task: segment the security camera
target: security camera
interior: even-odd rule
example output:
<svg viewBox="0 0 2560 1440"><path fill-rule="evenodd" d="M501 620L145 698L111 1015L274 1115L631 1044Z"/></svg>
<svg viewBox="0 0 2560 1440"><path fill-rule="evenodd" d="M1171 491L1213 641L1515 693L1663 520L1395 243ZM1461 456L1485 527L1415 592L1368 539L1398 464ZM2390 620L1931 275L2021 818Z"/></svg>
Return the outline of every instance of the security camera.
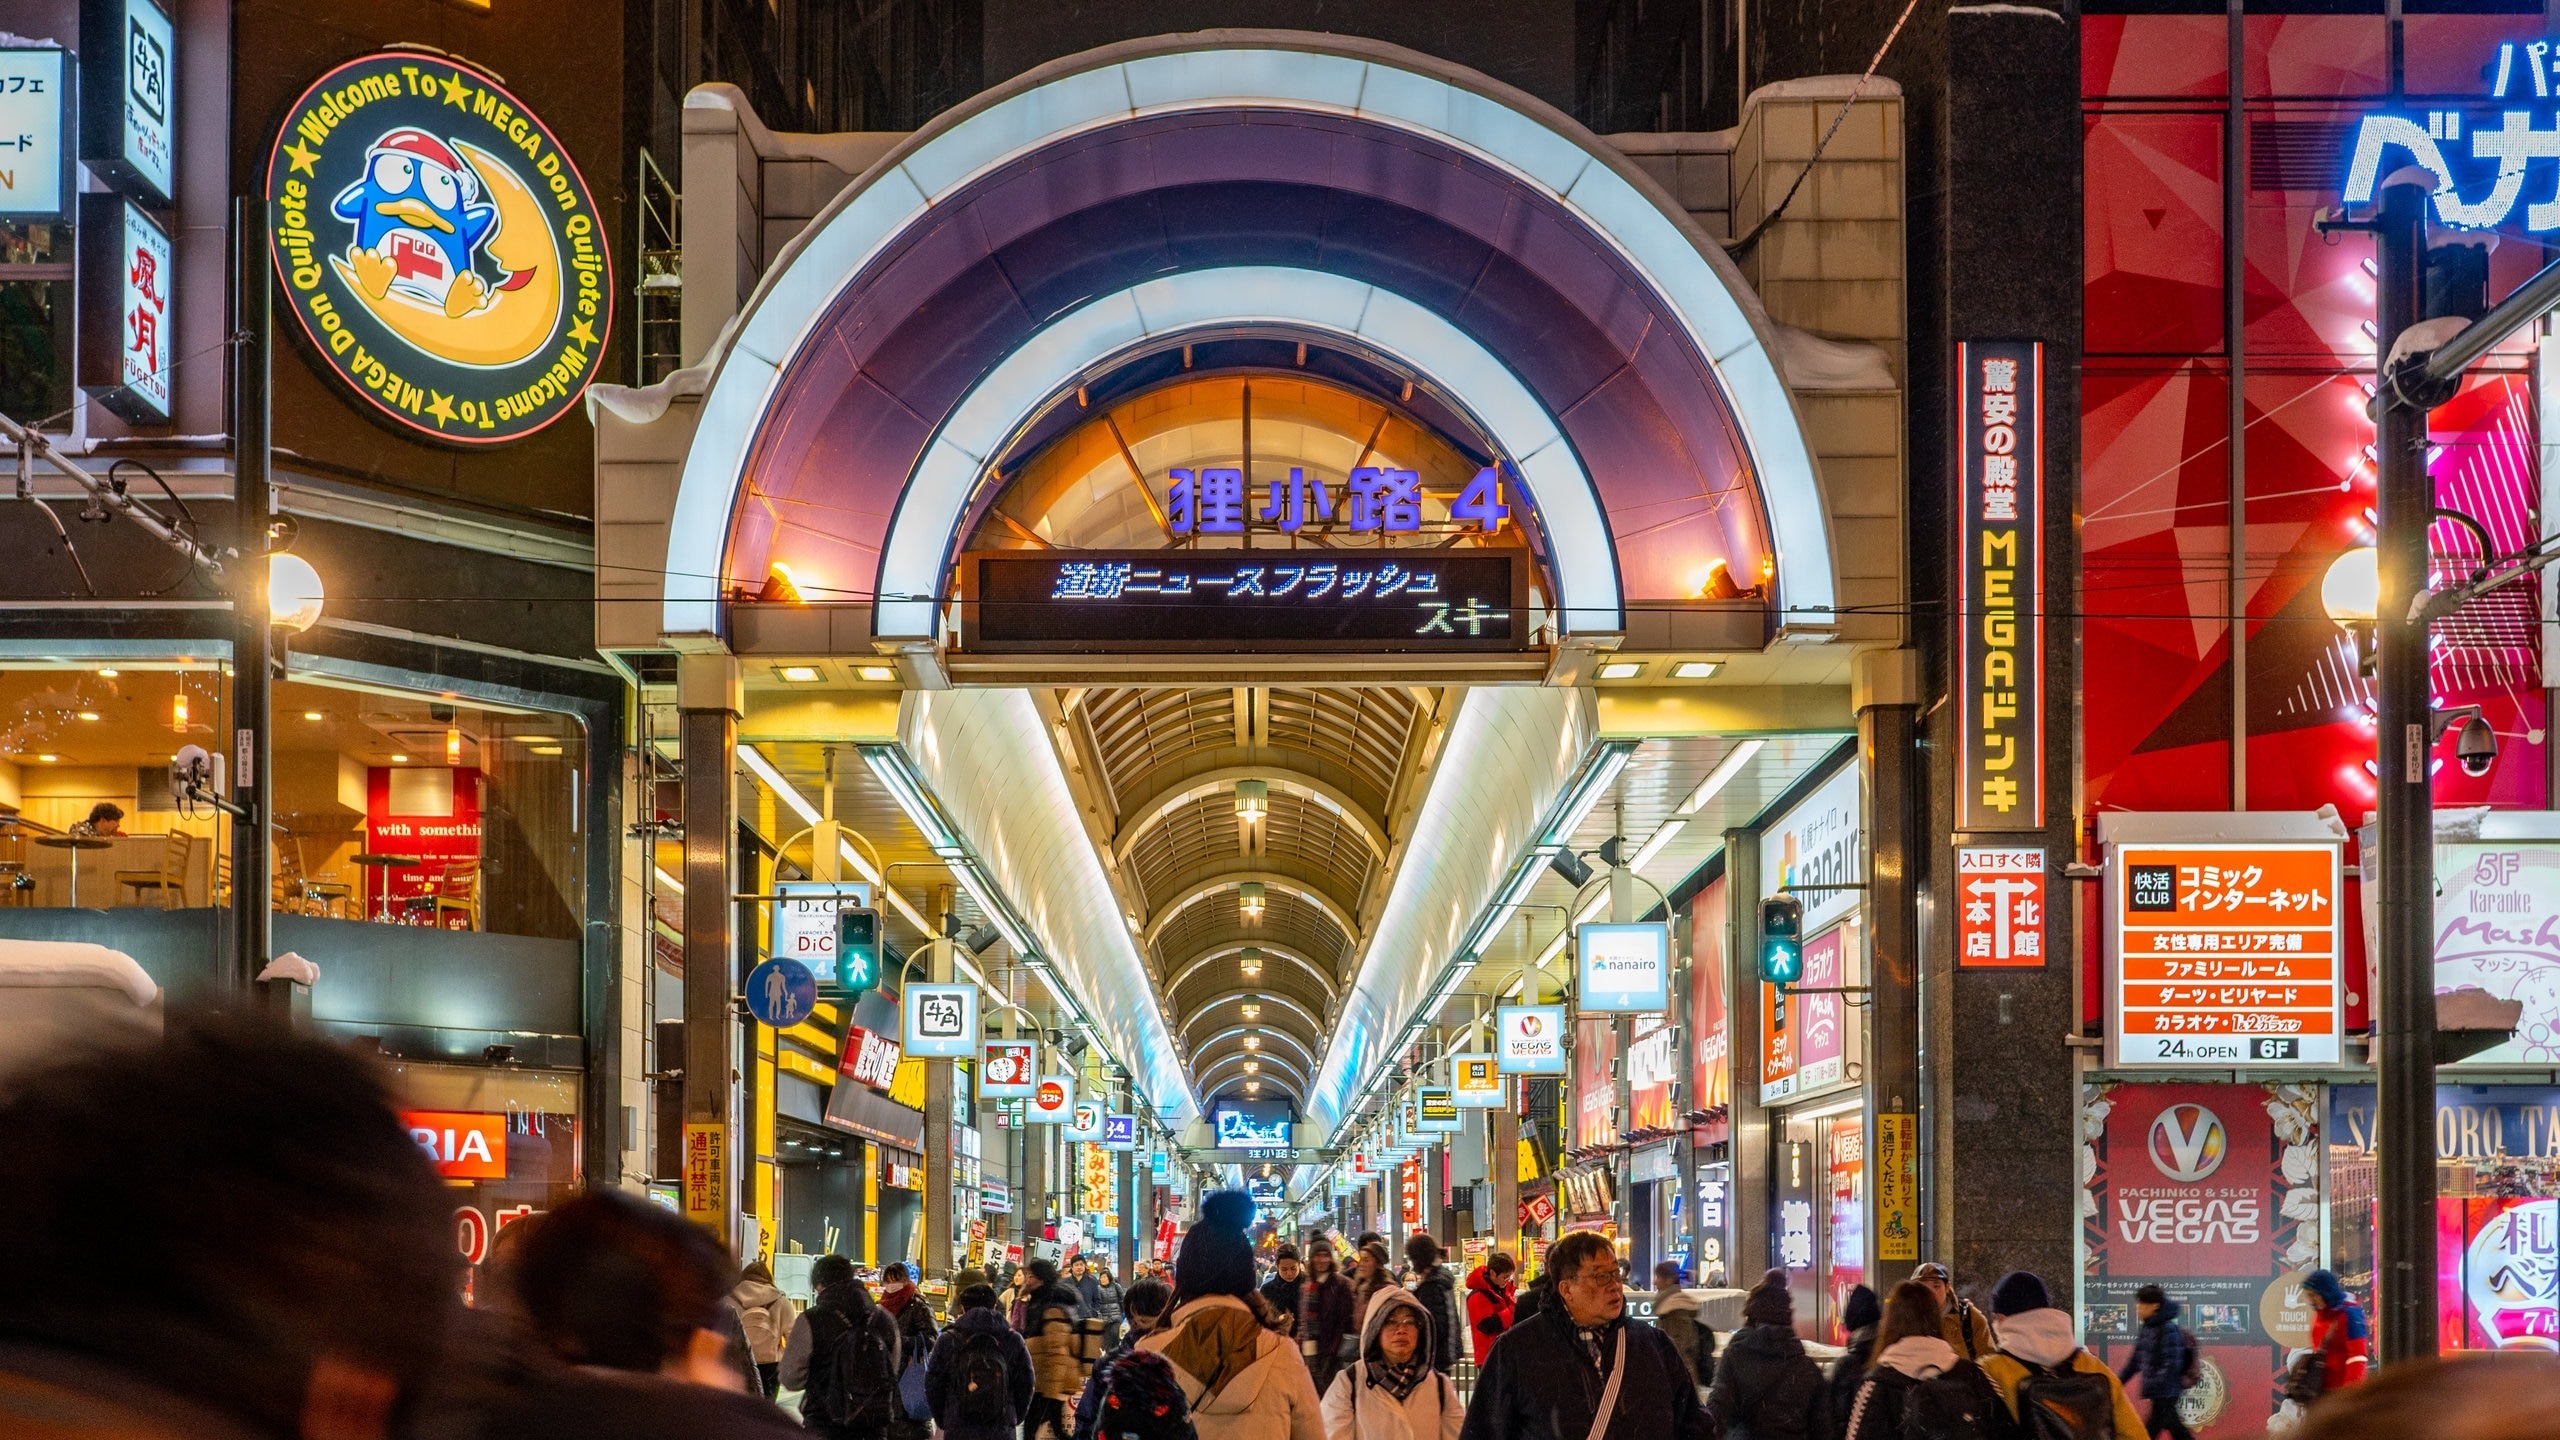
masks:
<svg viewBox="0 0 2560 1440"><path fill-rule="evenodd" d="M2455 752L2460 767L2467 776L2478 777L2487 775L2497 758L2498 746L2496 734L2486 719L2476 714L2464 722L2457 734Z"/></svg>

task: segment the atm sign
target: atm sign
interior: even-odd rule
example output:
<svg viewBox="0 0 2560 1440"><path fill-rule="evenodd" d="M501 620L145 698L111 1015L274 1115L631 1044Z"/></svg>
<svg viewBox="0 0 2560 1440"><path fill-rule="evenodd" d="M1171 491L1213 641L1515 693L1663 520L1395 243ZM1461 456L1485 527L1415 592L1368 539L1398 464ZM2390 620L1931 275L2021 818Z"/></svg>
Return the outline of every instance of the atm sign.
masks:
<svg viewBox="0 0 2560 1440"><path fill-rule="evenodd" d="M403 1111L400 1118L442 1177L452 1179L503 1179L507 1176L505 1115L464 1112Z"/></svg>

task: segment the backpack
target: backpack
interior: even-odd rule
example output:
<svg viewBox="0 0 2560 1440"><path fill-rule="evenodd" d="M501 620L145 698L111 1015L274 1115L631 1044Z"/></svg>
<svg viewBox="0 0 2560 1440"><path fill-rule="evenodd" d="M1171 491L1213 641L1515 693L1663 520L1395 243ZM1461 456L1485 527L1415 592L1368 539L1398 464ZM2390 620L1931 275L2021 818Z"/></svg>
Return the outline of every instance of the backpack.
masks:
<svg viewBox="0 0 2560 1440"><path fill-rule="evenodd" d="M2062 1368L2049 1368L2022 1361L2026 1369L2017 1390L2018 1431L2027 1440L2110 1440L2114 1433L2114 1390L2109 1373L2080 1371L2067 1363Z"/></svg>
<svg viewBox="0 0 2560 1440"><path fill-rule="evenodd" d="M823 1416L836 1426L882 1422L897 1389L890 1345L884 1344L869 1320L876 1311L865 1311L860 1320L831 1311L812 1311L812 1315L826 1314L832 1317L833 1339L819 1342L818 1351L829 1358L822 1385L813 1367L811 1390L821 1399Z"/></svg>
<svg viewBox="0 0 2560 1440"><path fill-rule="evenodd" d="M1155 1352L1133 1349L1114 1357L1102 1371L1103 1390L1095 1421L1096 1440L1199 1440L1190 1416L1187 1399L1172 1365Z"/></svg>
<svg viewBox="0 0 2560 1440"><path fill-rule="evenodd" d="M2326 1390L2325 1355L2317 1348L2299 1351L2287 1368L2280 1387L2283 1397L2299 1405L2307 1406L2320 1397Z"/></svg>
<svg viewBox="0 0 2560 1440"><path fill-rule="evenodd" d="M2183 1349L2179 1380L2182 1393L2194 1391L2203 1383L2200 1349L2193 1337L2181 1328L2173 1325Z"/></svg>
<svg viewBox="0 0 2560 1440"><path fill-rule="evenodd" d="M1018 1419L1012 1410L1007 1361L1001 1342L993 1335L974 1333L965 1337L956 1352L952 1363L953 1411L945 1430L968 1427L974 1430L1011 1429Z"/></svg>
<svg viewBox="0 0 2560 1440"><path fill-rule="evenodd" d="M1995 1390L1978 1368L1967 1364L1915 1383L1904 1398L1901 1440L1988 1440L2006 1430L2004 1408Z"/></svg>

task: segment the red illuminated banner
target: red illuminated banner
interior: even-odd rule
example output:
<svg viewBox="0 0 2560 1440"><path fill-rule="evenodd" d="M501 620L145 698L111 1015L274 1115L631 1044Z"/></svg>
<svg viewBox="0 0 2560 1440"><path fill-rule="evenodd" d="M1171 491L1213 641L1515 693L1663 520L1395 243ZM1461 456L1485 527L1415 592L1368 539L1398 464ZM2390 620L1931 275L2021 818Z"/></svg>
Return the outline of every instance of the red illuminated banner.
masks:
<svg viewBox="0 0 2560 1440"><path fill-rule="evenodd" d="M506 1120L505 1115L459 1112L402 1111L401 1121L435 1166L440 1177L467 1179L504 1179L507 1174Z"/></svg>
<svg viewBox="0 0 2560 1440"><path fill-rule="evenodd" d="M890 1088L902 1055L901 1048L895 1040L883 1034L854 1026L848 1026L840 1062L841 1073L884 1092Z"/></svg>
<svg viewBox="0 0 2560 1440"><path fill-rule="evenodd" d="M2039 532L2042 491L2041 424L2041 344L2033 341L1965 341L1957 345L1959 502L1954 540L1961 587L1957 616L1960 666L1957 831L2028 831L2043 828L2044 788L2041 706L2042 572Z"/></svg>
<svg viewBox="0 0 2560 1440"><path fill-rule="evenodd" d="M1956 850L1958 903L1958 964L1963 967L2041 967L2044 963L2044 914L2047 900L2046 855L2038 848L1960 847Z"/></svg>

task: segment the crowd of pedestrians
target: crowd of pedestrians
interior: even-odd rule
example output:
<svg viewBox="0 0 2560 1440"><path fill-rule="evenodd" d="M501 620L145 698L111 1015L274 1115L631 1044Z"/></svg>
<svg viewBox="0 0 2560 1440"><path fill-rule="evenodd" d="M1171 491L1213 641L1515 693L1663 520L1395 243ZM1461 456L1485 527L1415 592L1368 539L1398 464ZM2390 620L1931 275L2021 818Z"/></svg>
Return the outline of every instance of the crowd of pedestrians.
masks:
<svg viewBox="0 0 2560 1440"><path fill-rule="evenodd" d="M1610 1240L1568 1233L1524 1291L1512 1256L1496 1253L1458 1279L1431 1236L1412 1237L1399 1273L1378 1236L1359 1236L1347 1275L1329 1239L1280 1249L1268 1279L1258 1272L1248 1196L1208 1195L1164 1281L1085 1258L952 1276L947 1323L904 1263L882 1266L875 1293L842 1255L816 1257L802 1309L761 1262L739 1268L710 1234L667 1209L616 1190L594 1189L493 1236L466 1305L447 1196L392 1108L379 1070L341 1047L237 1018L178 1016L149 1048L66 1058L13 1076L1 1094L0 1434L20 1440L739 1440L814 1432L831 1440L2109 1440L2188 1439L2179 1403L2199 1382L2200 1353L2174 1298L2153 1286L2136 1296L2137 1337L2118 1368L2092 1355L2039 1276L2003 1275L1975 1306L1943 1265L1924 1265L1881 1297L1859 1286L1840 1308L1846 1343L1826 1369L1805 1342L1788 1273L1772 1269L1744 1296L1738 1329L1718 1337L1675 1265L1655 1270L1650 1324L1629 1319L1627 1280ZM2308 1276L2313 1340L2281 1382L2300 1440L2512 1440L2560 1435L2560 1362L2548 1357L2405 1365L2366 1383L2370 1327L2355 1297L2327 1270Z"/></svg>

